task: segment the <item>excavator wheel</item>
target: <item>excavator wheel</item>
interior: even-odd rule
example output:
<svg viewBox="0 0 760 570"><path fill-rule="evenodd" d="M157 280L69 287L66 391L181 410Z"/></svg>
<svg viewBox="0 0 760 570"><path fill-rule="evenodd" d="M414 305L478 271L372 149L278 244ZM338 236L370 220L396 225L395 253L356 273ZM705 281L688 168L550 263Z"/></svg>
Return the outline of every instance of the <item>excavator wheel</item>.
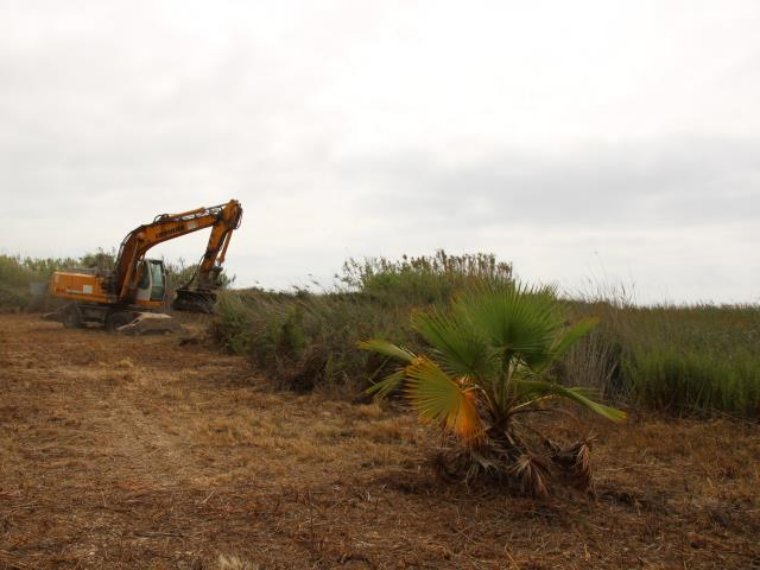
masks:
<svg viewBox="0 0 760 570"><path fill-rule="evenodd" d="M76 329L84 326L80 309L76 303L71 303L62 310L61 321L65 328Z"/></svg>
<svg viewBox="0 0 760 570"><path fill-rule="evenodd" d="M120 311L113 311L108 314L105 321L105 328L110 332L114 332L121 327L130 323L135 320L135 312L122 310Z"/></svg>
<svg viewBox="0 0 760 570"><path fill-rule="evenodd" d="M214 312L214 308L216 301L216 293L208 290L204 291L185 289L177 289L176 293L176 297L172 304L173 310L212 314Z"/></svg>

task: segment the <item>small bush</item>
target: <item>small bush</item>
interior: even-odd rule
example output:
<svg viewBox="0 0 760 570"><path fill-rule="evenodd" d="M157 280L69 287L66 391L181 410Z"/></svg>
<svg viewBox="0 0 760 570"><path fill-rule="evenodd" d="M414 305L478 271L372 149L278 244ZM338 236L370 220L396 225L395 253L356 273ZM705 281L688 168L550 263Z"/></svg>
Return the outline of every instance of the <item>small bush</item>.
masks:
<svg viewBox="0 0 760 570"><path fill-rule="evenodd" d="M357 394L365 385L368 372L382 364L378 359L354 349L356 342L377 331L399 339L406 339L408 332L398 325L402 318L399 312L389 310L378 303L359 294L341 293L315 295L302 291L290 294L258 291L225 292L220 300L218 317L212 327L213 336L230 351L248 356L255 368L265 374L279 387L299 391L309 391L318 388ZM407 317L408 311L402 311Z"/></svg>
<svg viewBox="0 0 760 570"><path fill-rule="evenodd" d="M439 455L437 462L442 475L466 483L478 480L499 483L533 496L547 496L552 482L564 479L580 490L589 490L591 482L588 441L582 440L563 447L542 435L537 426L525 423L531 415L548 412L547 402L572 403L616 422L626 421L626 413L598 403L588 397L585 389L563 386L556 381L550 367L563 353L596 326L596 319L584 319L568 327L567 314L553 287L532 287L515 284L504 288L478 287L462 295L446 309L415 313L411 325L425 340L427 348L422 354L409 352L406 348L382 339L371 339L358 346L400 361L400 367L368 390L381 397L400 390L422 420L439 426L444 434L451 435L456 443Z"/></svg>

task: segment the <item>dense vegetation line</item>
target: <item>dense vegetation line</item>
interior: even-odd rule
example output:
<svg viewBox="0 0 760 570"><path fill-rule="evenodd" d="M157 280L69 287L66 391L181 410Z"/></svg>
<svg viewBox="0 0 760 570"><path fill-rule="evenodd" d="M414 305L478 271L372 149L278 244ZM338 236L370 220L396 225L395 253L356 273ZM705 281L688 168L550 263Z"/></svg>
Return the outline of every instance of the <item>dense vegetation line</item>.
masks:
<svg viewBox="0 0 760 570"><path fill-rule="evenodd" d="M421 348L419 335L408 325L411 313L447 306L460 293L476 285L508 283L512 280L511 266L485 254L450 256L440 251L433 257L404 258L398 262L384 259L346 262L340 279L343 286L326 293L275 293L259 290L231 291L223 298L213 330L214 337L231 351L248 355L253 365L284 388L299 390L324 389L356 396L391 369L385 359L353 349L357 342L376 337L417 350ZM599 318L599 326L576 344L552 370L562 383L595 389L605 400L681 415L719 412L750 418L760 417L760 306L677 306L637 307L618 298L610 301L565 300L573 322L591 316Z"/></svg>
<svg viewBox="0 0 760 570"><path fill-rule="evenodd" d="M214 339L228 350L250 357L251 364L282 388L306 391L318 388L348 397L361 397L363 390L392 370L386 358L355 349L357 342L378 337L414 350L422 348L420 336L409 326L411 313L447 306L462 292L481 285L496 286L512 282L512 266L487 253L453 256L439 250L435 255L389 259L348 260L330 292L233 290L223 294L211 332ZM560 382L596 389L604 399L628 406L639 406L676 414L726 413L751 418L760 417L760 306L712 306L710 305L638 307L619 299L588 301L565 299L572 322L589 316L599 318L599 326L577 343L551 371ZM102 251L75 259L23 259L17 256L0 256L0 310L36 308L29 283L46 281L53 270L75 266L107 267L113 256ZM175 282L180 282L182 273L193 269L180 264L168 264Z"/></svg>

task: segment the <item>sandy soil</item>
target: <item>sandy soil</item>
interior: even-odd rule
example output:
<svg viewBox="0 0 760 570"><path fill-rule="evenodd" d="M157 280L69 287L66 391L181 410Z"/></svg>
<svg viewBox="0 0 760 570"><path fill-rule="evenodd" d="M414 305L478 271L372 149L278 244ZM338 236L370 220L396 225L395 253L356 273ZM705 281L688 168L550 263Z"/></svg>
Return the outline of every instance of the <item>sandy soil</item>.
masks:
<svg viewBox="0 0 760 570"><path fill-rule="evenodd" d="M265 381L254 376L242 358L223 355L200 344L180 345L178 336L131 338L95 330L71 331L28 315L0 315L0 568L106 568L217 569L250 568L760 568L760 427L742 422L636 419L626 426L588 425L599 434L594 451L597 498L563 496L541 501L509 497L495 490L468 490L438 481L425 461L437 444L435 431L421 426L410 415L372 405L354 405L318 395L303 396L273 392Z"/></svg>

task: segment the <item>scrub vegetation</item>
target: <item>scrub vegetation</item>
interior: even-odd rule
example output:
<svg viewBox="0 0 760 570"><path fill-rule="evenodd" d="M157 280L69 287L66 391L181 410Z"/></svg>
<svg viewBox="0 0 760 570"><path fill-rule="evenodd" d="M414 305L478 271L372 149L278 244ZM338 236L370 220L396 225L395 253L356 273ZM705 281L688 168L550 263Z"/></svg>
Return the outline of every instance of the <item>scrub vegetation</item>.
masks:
<svg viewBox="0 0 760 570"><path fill-rule="evenodd" d="M253 366L283 388L306 391L318 388L354 397L393 370L387 359L355 349L357 343L377 337L420 353L426 345L411 325L412 315L443 309L461 294L478 287L498 287L512 282L511 267L489 255L448 256L440 250L435 256L389 260L347 261L339 278L341 285L332 291L318 294L303 290L287 293L273 293L260 290L230 291L222 298L219 317L211 329L215 339L230 351L249 356ZM561 300L570 323L596 317L599 324L552 366L551 375L566 386L581 386L595 390L605 399L624 406L679 415L700 415L721 413L750 418L760 417L760 306L673 306L639 307L617 298L607 301Z"/></svg>

